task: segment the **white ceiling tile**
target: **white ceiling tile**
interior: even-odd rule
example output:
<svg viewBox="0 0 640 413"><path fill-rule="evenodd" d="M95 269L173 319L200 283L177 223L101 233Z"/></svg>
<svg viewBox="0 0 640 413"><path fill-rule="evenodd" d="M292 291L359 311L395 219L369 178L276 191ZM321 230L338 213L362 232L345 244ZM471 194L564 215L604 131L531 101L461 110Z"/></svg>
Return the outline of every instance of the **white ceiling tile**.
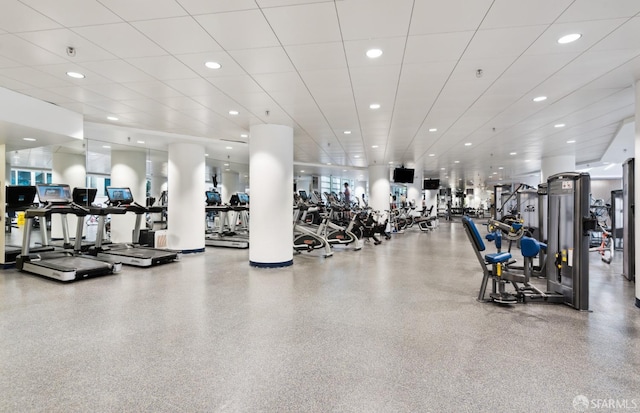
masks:
<svg viewBox="0 0 640 413"><path fill-rule="evenodd" d="M141 21L132 23L134 27L143 33L150 39L167 51L173 54L182 54L218 51L222 49L198 23L195 19L190 17L180 17L165 19Z"/></svg>
<svg viewBox="0 0 640 413"><path fill-rule="evenodd" d="M2 13L0 13L0 28L8 32L14 33L52 29L61 27L60 25L43 14L24 4L18 1L5 1L2 5Z"/></svg>
<svg viewBox="0 0 640 413"><path fill-rule="evenodd" d="M130 63L158 80L184 79L200 77L183 63L174 57L172 56L155 56L153 57L135 58L129 59Z"/></svg>
<svg viewBox="0 0 640 413"><path fill-rule="evenodd" d="M172 97L163 97L163 103L167 106L180 111L188 114L195 110L200 109L204 109L201 104L186 96L174 96Z"/></svg>
<svg viewBox="0 0 640 413"><path fill-rule="evenodd" d="M326 69L341 68L346 67L345 51L342 42L335 42L331 43L325 43L298 45L291 45L285 47L286 52L298 71Z"/></svg>
<svg viewBox="0 0 640 413"><path fill-rule="evenodd" d="M297 94L306 91L306 87L302 80L297 72L288 72L286 73L274 73L254 75L252 77L259 85L262 89L270 93L278 92Z"/></svg>
<svg viewBox="0 0 640 413"><path fill-rule="evenodd" d="M120 22L123 20L97 1L75 0L57 0L53 2L46 0L21 0L21 2L36 10L44 15L49 17L65 27L71 27L97 25Z"/></svg>
<svg viewBox="0 0 640 413"><path fill-rule="evenodd" d="M242 76L235 76L223 77L207 78L207 80L221 91L229 95L240 94L244 94L263 93L263 89L259 86L253 78L247 75Z"/></svg>
<svg viewBox="0 0 640 413"><path fill-rule="evenodd" d="M200 0L178 0L176 1L192 15L227 12L255 9L259 8L254 0L244 0L222 1Z"/></svg>
<svg viewBox="0 0 640 413"><path fill-rule="evenodd" d="M538 0L534 2L527 0L496 0L492 5L482 23L481 29L513 27L533 25L552 24L558 17L574 0Z"/></svg>
<svg viewBox="0 0 640 413"><path fill-rule="evenodd" d="M73 31L115 55L121 58L128 58L143 57L164 55L168 53L154 43L127 23L119 23L117 24L111 24L92 26L74 28Z"/></svg>
<svg viewBox="0 0 640 413"><path fill-rule="evenodd" d="M350 0L335 3L339 14L341 34L344 40L354 40L400 36L407 36L407 27L411 17L412 8L414 2L410 0L379 1L361 0Z"/></svg>
<svg viewBox="0 0 640 413"><path fill-rule="evenodd" d="M82 102L89 102L103 101L108 99L104 96L99 94L78 86L71 86L67 87L50 88L50 91L58 95L63 96L72 100Z"/></svg>
<svg viewBox="0 0 640 413"><path fill-rule="evenodd" d="M265 9L263 11L269 23L273 28L278 39L283 45L294 45L318 43L335 42L341 40L341 34L337 18L334 4L325 2L287 7L281 7Z"/></svg>
<svg viewBox="0 0 640 413"><path fill-rule="evenodd" d="M279 7L286 6L300 5L314 3L333 3L333 0L255 0L261 8Z"/></svg>
<svg viewBox="0 0 640 413"><path fill-rule="evenodd" d="M592 50L605 50L628 49L640 50L640 43L638 40L640 37L640 17L636 17L631 19L617 28L614 32L610 34L593 46Z"/></svg>
<svg viewBox="0 0 640 413"><path fill-rule="evenodd" d="M62 87L70 85L67 81L30 67L19 67L17 68L6 68L0 69L0 76L3 76L25 84L32 88L38 87L43 88Z"/></svg>
<svg viewBox="0 0 640 413"><path fill-rule="evenodd" d="M544 32L547 26L529 26L497 29L485 30L480 30L476 33L467 49L464 53L464 58L478 59L485 58L512 56L517 57L532 44Z"/></svg>
<svg viewBox="0 0 640 413"><path fill-rule="evenodd" d="M572 3L568 9L558 18L557 23L572 22L583 22L591 20L595 20L610 19L624 17L630 17L634 16L640 12L640 3L636 0L619 0L613 1L591 0L581 0Z"/></svg>
<svg viewBox="0 0 640 413"><path fill-rule="evenodd" d="M269 73L292 72L294 68L285 51L280 47L265 48L246 50L238 50L229 52L234 59L245 71L251 75Z"/></svg>
<svg viewBox="0 0 640 413"><path fill-rule="evenodd" d="M221 97L225 95L208 81L204 79L180 79L178 80L169 80L164 82L165 84L187 96L202 96Z"/></svg>
<svg viewBox="0 0 640 413"><path fill-rule="evenodd" d="M442 33L409 36L404 58L404 63L417 63L434 62L452 60L458 60L468 46L474 34L473 30L464 32Z"/></svg>
<svg viewBox="0 0 640 413"><path fill-rule="evenodd" d="M415 35L437 33L448 33L450 32L476 30L492 5L493 0L476 0L472 1L464 0L449 0L445 2L438 0L424 0L415 3L410 28L410 34ZM460 12L464 9L464 13Z"/></svg>
<svg viewBox="0 0 640 413"><path fill-rule="evenodd" d="M0 55L0 68L9 67L13 67L22 66L18 62L8 58Z"/></svg>
<svg viewBox="0 0 640 413"><path fill-rule="evenodd" d="M69 29L55 29L50 30L20 33L19 37L52 53L64 59L68 59L78 63L86 61L114 59L114 55L90 42ZM71 58L67 53L67 47L73 47L75 50L75 55Z"/></svg>
<svg viewBox="0 0 640 413"><path fill-rule="evenodd" d="M172 97L181 96L182 94L174 89L159 81L151 81L149 82L132 82L124 83L123 85L145 97L156 99L159 99L167 97ZM128 100L137 100L135 99L125 99Z"/></svg>
<svg viewBox="0 0 640 413"><path fill-rule="evenodd" d="M82 63L82 66L106 78L119 83L143 81L150 81L154 79L152 77L123 60L106 60L108 61L86 62Z"/></svg>
<svg viewBox="0 0 640 413"><path fill-rule="evenodd" d="M120 84L112 83L101 83L99 84L90 84L85 86L85 88L108 98L114 100L130 100L139 99L144 97L131 89Z"/></svg>
<svg viewBox="0 0 640 413"><path fill-rule="evenodd" d="M37 66L37 69L41 71L49 74L71 85L80 85L83 87L90 85L108 83L111 81L96 73L86 69L84 66L80 66L72 63L64 63L66 64L61 64L41 66ZM82 79L76 79L69 77L66 73L71 71L82 73L86 77Z"/></svg>
<svg viewBox="0 0 640 413"><path fill-rule="evenodd" d="M100 0L101 3L123 19L131 21L142 20L160 19L164 18L182 16L187 15L187 13L175 0L138 0L134 1L126 0Z"/></svg>
<svg viewBox="0 0 640 413"><path fill-rule="evenodd" d="M26 65L42 65L63 63L67 60L31 43L15 35L10 34L0 35L0 52L4 57Z"/></svg>
<svg viewBox="0 0 640 413"><path fill-rule="evenodd" d="M271 28L259 10L249 10L245 11L203 15L195 17L197 20L225 50L230 50L249 49L279 46L279 43ZM251 31L246 29L251 27Z"/></svg>

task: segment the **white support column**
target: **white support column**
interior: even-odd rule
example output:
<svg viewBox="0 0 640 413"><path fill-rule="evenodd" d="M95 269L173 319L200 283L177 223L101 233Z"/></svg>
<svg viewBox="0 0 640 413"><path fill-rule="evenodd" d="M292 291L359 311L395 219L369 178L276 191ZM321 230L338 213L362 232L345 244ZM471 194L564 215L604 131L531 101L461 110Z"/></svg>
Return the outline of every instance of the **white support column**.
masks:
<svg viewBox="0 0 640 413"><path fill-rule="evenodd" d="M362 181L358 180L360 181L356 181L354 191L353 189L354 196L360 199L360 205L364 207L364 203L365 199L364 198L367 191L366 189L367 187L367 183L366 181ZM369 202L368 198L366 201Z"/></svg>
<svg viewBox="0 0 640 413"><path fill-rule="evenodd" d="M57 152L52 155L52 182L59 184L68 184L73 191L74 187L86 187L86 160L85 155L62 153ZM63 238L62 227L60 216L53 215L51 225L51 238ZM76 235L77 219L74 215L70 215L66 218L68 223L69 234L70 238Z"/></svg>
<svg viewBox="0 0 640 413"><path fill-rule="evenodd" d="M410 206L412 201L416 209L421 209L422 194L423 176L423 170L416 170L414 174L414 181L412 184L408 184L407 191L407 202Z"/></svg>
<svg viewBox="0 0 640 413"><path fill-rule="evenodd" d="M239 188L239 173L231 171L222 171L221 192L221 198L223 203L228 203L232 195L238 192L243 192Z"/></svg>
<svg viewBox="0 0 640 413"><path fill-rule="evenodd" d="M111 151L111 187L127 187L131 190L134 200L140 204L144 205L146 197L146 153L133 151ZM111 240L117 243L132 242L132 235L135 225L135 214L131 213L125 214L115 214L111 216Z"/></svg>
<svg viewBox="0 0 640 413"><path fill-rule="evenodd" d="M265 124L251 127L250 156L250 185L251 189L250 208L250 265L255 267L268 268L289 266L293 264L293 222L292 218L293 174L293 128L281 125Z"/></svg>
<svg viewBox="0 0 640 413"><path fill-rule="evenodd" d="M542 158L541 173L541 182L543 183L547 182L547 178L558 173L567 172L571 172L575 171L575 154L569 155L562 155L547 157Z"/></svg>
<svg viewBox="0 0 640 413"><path fill-rule="evenodd" d="M636 164L640 158L640 81L637 81L635 85L635 143L634 155ZM635 239L635 268L638 268L638 264L640 261L640 220L635 219L634 227ZM634 196L634 208L638 205L638 201L640 198L640 180L636 171L635 175ZM640 308L640 282L638 282L638 276L635 279L635 305ZM635 168L637 172L640 168ZM634 210L636 216L638 212Z"/></svg>
<svg viewBox="0 0 640 413"><path fill-rule="evenodd" d="M369 198L369 204L373 210L381 211L390 210L390 197L391 189L389 175L389 169L387 165L371 165L369 168L369 189L370 193Z"/></svg>
<svg viewBox="0 0 640 413"><path fill-rule="evenodd" d="M205 192L205 164L204 147L198 144L184 143L174 143L169 145L168 184L168 247L186 253L204 252L205 216L204 202Z"/></svg>

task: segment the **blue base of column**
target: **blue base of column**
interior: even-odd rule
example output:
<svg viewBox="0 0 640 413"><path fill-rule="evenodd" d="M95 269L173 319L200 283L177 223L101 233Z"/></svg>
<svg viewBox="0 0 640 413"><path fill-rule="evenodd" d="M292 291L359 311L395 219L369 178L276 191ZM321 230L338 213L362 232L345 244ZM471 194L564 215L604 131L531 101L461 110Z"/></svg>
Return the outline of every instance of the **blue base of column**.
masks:
<svg viewBox="0 0 640 413"><path fill-rule="evenodd" d="M287 267L293 265L293 260L288 261L276 263L264 263L252 261L249 262L250 266L260 268L276 268Z"/></svg>
<svg viewBox="0 0 640 413"><path fill-rule="evenodd" d="M182 255L183 254L188 254L201 253L205 252L205 248L198 248L200 249L197 249L181 250Z"/></svg>
<svg viewBox="0 0 640 413"><path fill-rule="evenodd" d="M640 309L640 298L636 298L635 300L635 304L637 308L638 306Z"/></svg>

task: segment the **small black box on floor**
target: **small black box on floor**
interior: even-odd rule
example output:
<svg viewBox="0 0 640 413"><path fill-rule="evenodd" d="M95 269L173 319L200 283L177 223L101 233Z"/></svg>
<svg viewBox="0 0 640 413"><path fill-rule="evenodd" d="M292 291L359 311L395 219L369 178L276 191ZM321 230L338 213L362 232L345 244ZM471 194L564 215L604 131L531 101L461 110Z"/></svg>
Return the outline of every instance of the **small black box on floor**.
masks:
<svg viewBox="0 0 640 413"><path fill-rule="evenodd" d="M140 232L139 244L143 246L155 247L155 232L154 230L142 229Z"/></svg>

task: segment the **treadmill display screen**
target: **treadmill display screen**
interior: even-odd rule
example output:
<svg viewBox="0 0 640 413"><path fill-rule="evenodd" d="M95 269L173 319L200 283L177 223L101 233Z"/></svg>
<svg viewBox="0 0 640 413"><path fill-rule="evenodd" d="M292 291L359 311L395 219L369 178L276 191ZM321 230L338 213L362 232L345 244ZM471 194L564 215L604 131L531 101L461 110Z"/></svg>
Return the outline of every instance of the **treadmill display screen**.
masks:
<svg viewBox="0 0 640 413"><path fill-rule="evenodd" d="M7 207L12 208L18 208L33 205L35 197L37 191L35 186L6 186L6 201Z"/></svg>
<svg viewBox="0 0 640 413"><path fill-rule="evenodd" d="M307 201L308 200L308 196L305 190L299 190L299 194L303 201Z"/></svg>
<svg viewBox="0 0 640 413"><path fill-rule="evenodd" d="M79 188L77 187L73 189L72 196L73 202L79 205L91 205L95 200L97 193L97 188Z"/></svg>
<svg viewBox="0 0 640 413"><path fill-rule="evenodd" d="M40 202L45 203L70 203L72 200L70 186L62 184L42 184L37 186L38 195Z"/></svg>
<svg viewBox="0 0 640 413"><path fill-rule="evenodd" d="M110 204L117 205L129 204L133 203L133 197L130 188L111 187L107 187L107 196Z"/></svg>
<svg viewBox="0 0 640 413"><path fill-rule="evenodd" d="M207 204L212 205L217 205L221 204L221 197L219 193L211 191L206 191L206 193L207 201L206 199Z"/></svg>
<svg viewBox="0 0 640 413"><path fill-rule="evenodd" d="M248 204L249 202L249 195L245 193L237 193L239 202L241 204Z"/></svg>

